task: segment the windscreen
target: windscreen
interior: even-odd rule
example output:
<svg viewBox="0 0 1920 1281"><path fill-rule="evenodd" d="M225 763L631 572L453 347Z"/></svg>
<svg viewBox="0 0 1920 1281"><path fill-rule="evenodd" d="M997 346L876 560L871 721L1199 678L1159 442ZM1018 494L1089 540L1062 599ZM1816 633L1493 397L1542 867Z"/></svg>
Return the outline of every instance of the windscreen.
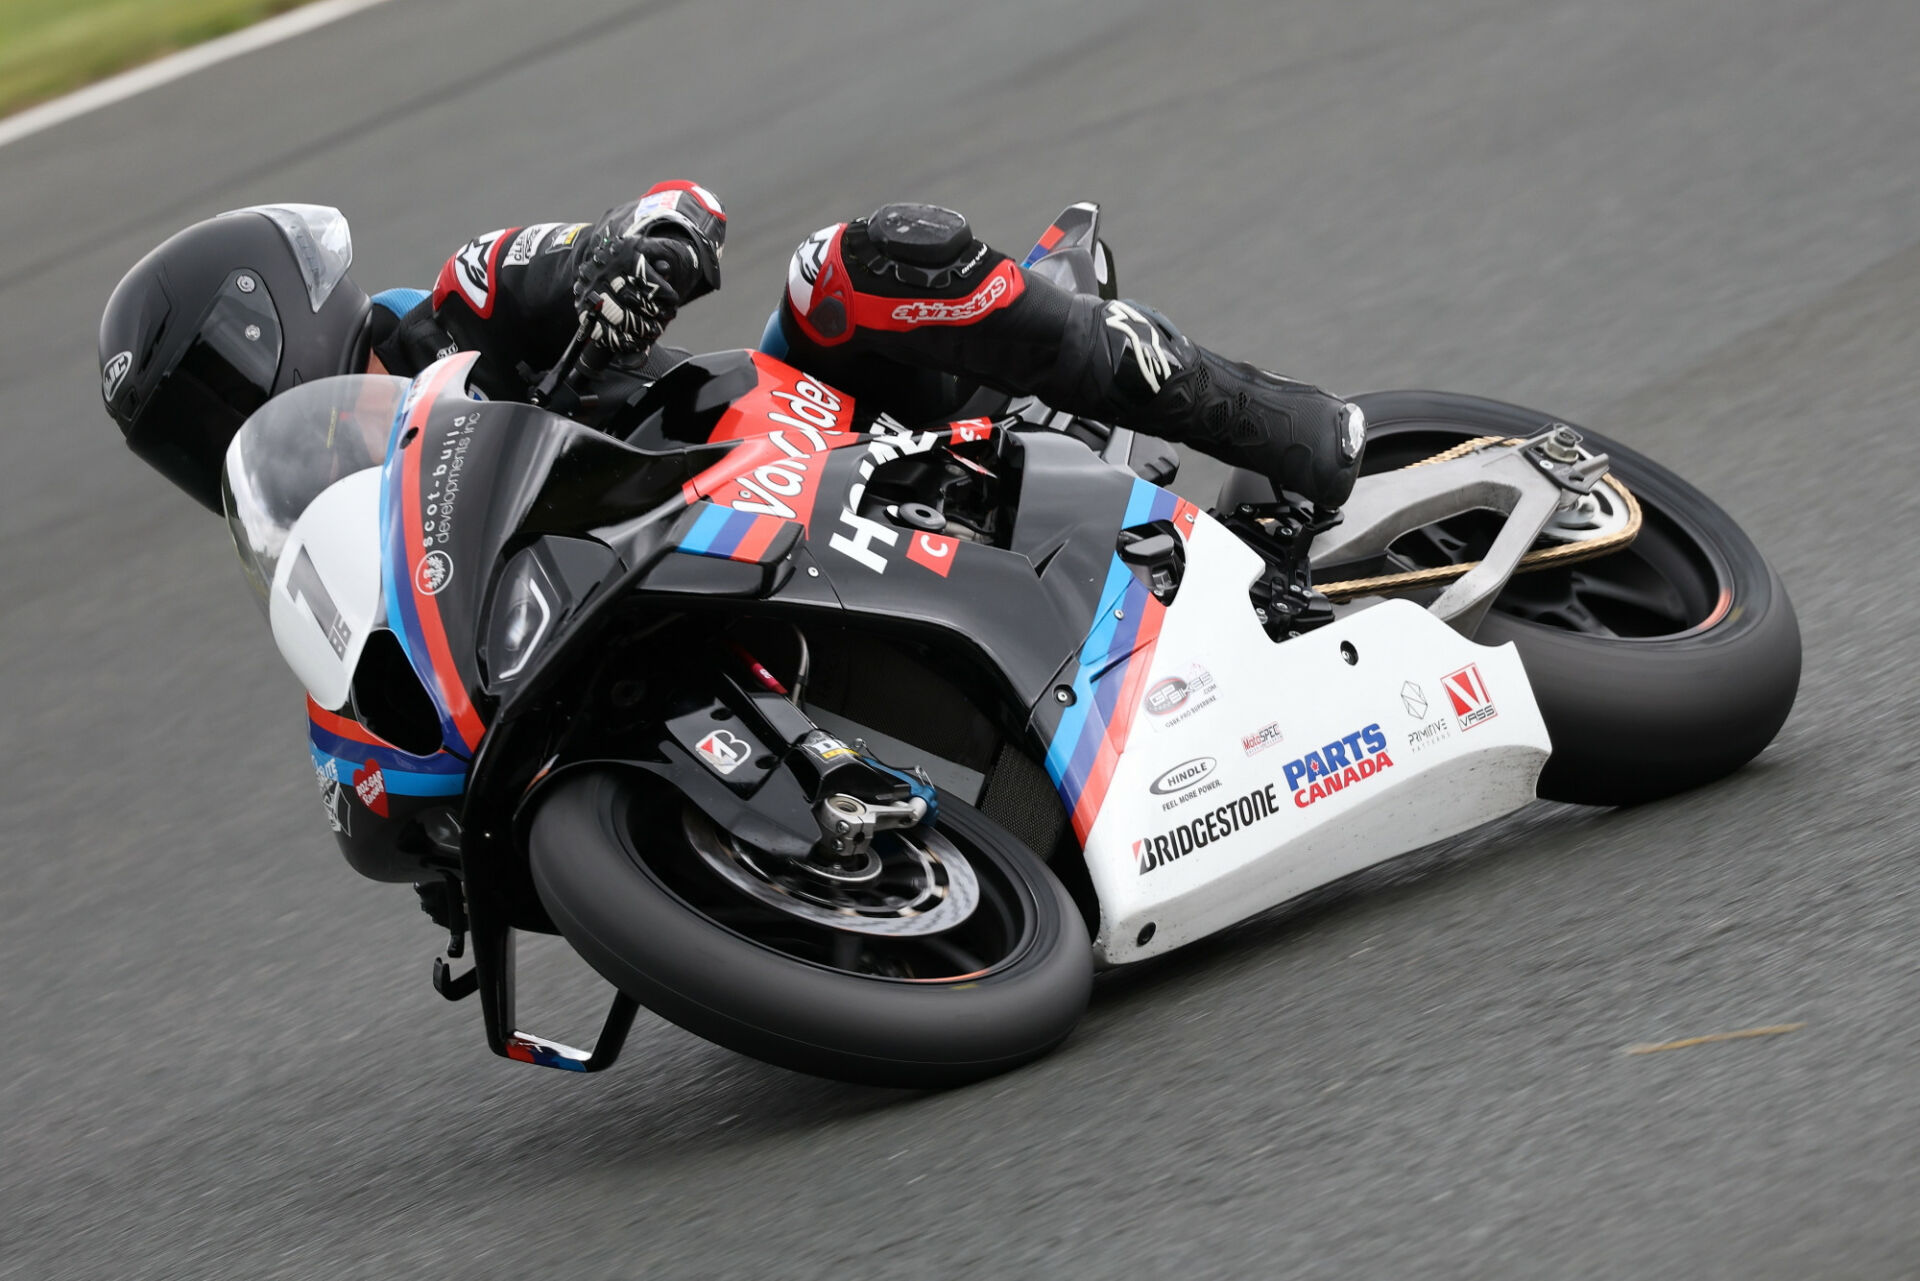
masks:
<svg viewBox="0 0 1920 1281"><path fill-rule="evenodd" d="M336 481L383 463L391 427L410 387L407 379L383 376L345 376L320 380L291 389L272 399L244 423L229 445L222 474L223 507L245 575L264 613L270 589L289 532L310 503Z"/></svg>

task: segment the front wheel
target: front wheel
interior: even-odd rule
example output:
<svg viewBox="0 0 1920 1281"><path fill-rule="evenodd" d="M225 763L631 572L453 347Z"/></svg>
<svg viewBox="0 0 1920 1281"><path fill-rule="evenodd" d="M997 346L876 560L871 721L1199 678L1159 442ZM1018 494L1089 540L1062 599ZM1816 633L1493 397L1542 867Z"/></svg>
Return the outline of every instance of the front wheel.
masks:
<svg viewBox="0 0 1920 1281"><path fill-rule="evenodd" d="M1639 499L1645 520L1636 540L1618 552L1560 567L1516 574L1496 599L1474 638L1483 644L1515 643L1552 738L1552 754L1538 784L1541 797L1578 803L1616 805L1650 801L1720 778L1756 756L1780 730L1797 694L1801 662L1800 632L1784 587L1753 544L1726 513L1672 471L1617 442L1579 428L1588 448L1609 454L1612 471ZM1362 474L1408 466L1478 436L1530 436L1554 420L1551 415L1481 398L1437 392L1386 392L1356 397L1368 417L1368 441ZM1416 569L1480 558L1503 518L1475 511L1416 531L1395 542L1387 569Z"/></svg>
<svg viewBox="0 0 1920 1281"><path fill-rule="evenodd" d="M664 1017L706 1039L779 1066L858 1083L915 1088L952 1086L996 1074L1041 1056L1065 1039L1085 1009L1091 989L1091 950L1084 926L1065 890L1025 846L976 810L942 795L935 827L877 837L874 869L855 883L835 884L806 869L746 848L642 773L596 768L559 780L540 804L530 828L530 864L539 896L563 936L610 982Z"/></svg>

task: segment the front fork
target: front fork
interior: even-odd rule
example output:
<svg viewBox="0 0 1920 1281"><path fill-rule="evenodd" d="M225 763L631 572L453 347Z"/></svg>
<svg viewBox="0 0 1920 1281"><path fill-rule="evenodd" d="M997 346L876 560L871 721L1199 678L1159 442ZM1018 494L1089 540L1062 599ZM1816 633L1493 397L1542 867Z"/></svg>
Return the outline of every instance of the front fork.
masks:
<svg viewBox="0 0 1920 1281"><path fill-rule="evenodd" d="M857 880L879 870L871 844L876 834L932 822L937 812L937 792L922 770L892 768L871 755L863 741L847 743L820 728L764 669L747 658L748 684L719 672L720 695L663 722L651 758L627 763L662 778L724 829L746 826L753 841L776 855L814 864L831 877ZM517 1029L515 1002L515 931L503 909L505 897L482 876L482 859L462 859L467 875L419 886L425 909L450 931L446 956L435 958L431 984L450 1002L479 992L488 1045L496 1054L522 1062L581 1073L601 1071L618 1059L639 1007L636 999L617 991L594 1046L585 1051ZM456 976L447 962L462 956L471 933L474 967ZM608 755L590 747L574 759L606 761ZM546 782L557 769L551 763L534 781Z"/></svg>

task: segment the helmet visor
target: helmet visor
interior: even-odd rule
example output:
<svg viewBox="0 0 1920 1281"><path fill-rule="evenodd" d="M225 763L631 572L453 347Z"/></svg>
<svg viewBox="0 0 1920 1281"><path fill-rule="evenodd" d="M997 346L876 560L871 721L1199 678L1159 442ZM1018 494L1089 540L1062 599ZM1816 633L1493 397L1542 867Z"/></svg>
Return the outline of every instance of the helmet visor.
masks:
<svg viewBox="0 0 1920 1281"><path fill-rule="evenodd" d="M350 267L353 257L350 227L344 215L335 207L290 203L249 207L233 213L255 212L267 217L278 227L297 261L308 293L311 310L316 314Z"/></svg>

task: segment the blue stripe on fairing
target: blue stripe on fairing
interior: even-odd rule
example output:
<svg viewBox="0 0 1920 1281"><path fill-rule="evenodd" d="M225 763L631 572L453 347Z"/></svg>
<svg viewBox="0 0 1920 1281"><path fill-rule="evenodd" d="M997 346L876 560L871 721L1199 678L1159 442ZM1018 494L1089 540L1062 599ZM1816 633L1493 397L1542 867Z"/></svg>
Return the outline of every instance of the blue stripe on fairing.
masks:
<svg viewBox="0 0 1920 1281"><path fill-rule="evenodd" d="M382 767L411 773L464 776L467 770L467 762L451 755L417 756L381 745L365 743L335 734L318 723L309 720L309 743L317 750L343 760L353 760L360 764L370 759L377 761Z"/></svg>
<svg viewBox="0 0 1920 1281"><path fill-rule="evenodd" d="M402 796L457 796L465 791L467 777L465 772L456 775L419 773L389 765L374 754L363 754L359 758L336 756L310 744L310 753L316 769L324 770L331 761L340 783L350 786L353 774L363 768L367 760L375 760L380 766L386 790L392 794Z"/></svg>
<svg viewBox="0 0 1920 1281"><path fill-rule="evenodd" d="M400 287L385 290L372 296L370 301L373 305L382 306L397 316L403 316L430 296L426 290Z"/></svg>
<svg viewBox="0 0 1920 1281"><path fill-rule="evenodd" d="M1049 745L1045 766L1071 813L1085 782L1106 727L1110 723L1125 679L1100 680L1097 690L1094 683L1117 660L1123 660L1134 651L1134 643L1149 594L1116 553L1101 591L1099 611L1079 652L1079 668L1073 682L1075 701L1064 712ZM1171 517L1178 505L1177 495L1135 478L1120 527L1127 528ZM1086 733L1091 718L1097 732Z"/></svg>
<svg viewBox="0 0 1920 1281"><path fill-rule="evenodd" d="M707 555L716 538L734 512L716 504L708 504L678 545L680 551Z"/></svg>
<svg viewBox="0 0 1920 1281"><path fill-rule="evenodd" d="M760 517L746 512L734 511L713 539L706 553L715 556L730 557Z"/></svg>

